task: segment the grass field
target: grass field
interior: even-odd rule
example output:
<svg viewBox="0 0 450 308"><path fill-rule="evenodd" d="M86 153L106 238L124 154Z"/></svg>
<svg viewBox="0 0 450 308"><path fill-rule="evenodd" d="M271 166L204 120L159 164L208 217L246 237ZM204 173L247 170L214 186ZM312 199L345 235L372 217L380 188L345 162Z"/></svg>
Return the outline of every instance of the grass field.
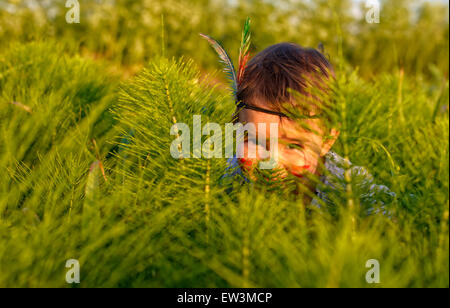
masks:
<svg viewBox="0 0 450 308"><path fill-rule="evenodd" d="M94 4L81 3L81 24L67 24L64 19L66 8L51 1L29 8L26 1L0 1L0 208L0 287L449 287L449 159L448 4L426 3L414 11L409 1L387 1L382 7L380 24L369 24L349 11L352 1L259 1L238 1L234 4L206 0L178 1L106 1ZM240 185L236 179L223 179L227 159L172 159L169 149L174 137L169 134L175 116L178 122L191 123L193 114L201 114L205 122L229 123L235 107L214 52L197 34L203 32L219 38L236 59L243 19L252 17L253 54L272 44L288 40L307 46L316 46L321 42L335 67L340 91L336 97L341 134L333 150L357 165L366 167L378 183L386 185L397 195L385 205L391 214L363 215L367 201L359 197L357 179L347 180L353 189L335 198L336 207L319 209L300 202L280 190L254 185ZM78 259L81 271L80 284L66 283L66 260ZM366 283L366 261L373 258L380 262L380 284Z"/></svg>

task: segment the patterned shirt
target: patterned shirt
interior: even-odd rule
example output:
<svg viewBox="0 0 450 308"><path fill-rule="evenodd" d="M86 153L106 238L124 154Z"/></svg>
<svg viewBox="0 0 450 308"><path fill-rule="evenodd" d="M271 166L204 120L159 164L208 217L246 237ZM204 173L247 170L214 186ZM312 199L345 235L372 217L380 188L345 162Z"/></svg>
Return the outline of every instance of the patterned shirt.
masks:
<svg viewBox="0 0 450 308"><path fill-rule="evenodd" d="M325 157L325 166L326 172L320 177L320 181L316 188L316 198L312 199L312 204L320 207L320 203L324 203L332 207L335 202L331 201L345 198L348 183L352 183L353 196L359 199L360 206L364 206L364 209L368 215L377 213L390 214L384 204L391 202L397 195L384 185L376 184L372 175L368 172L366 168L360 166L356 166L334 152L330 150ZM348 175L346 180L346 171Z"/></svg>
<svg viewBox="0 0 450 308"><path fill-rule="evenodd" d="M354 165L350 162L346 162L344 158L330 150L325 156L325 167L326 171L320 176L320 180L315 190L316 197L312 200L311 205L321 208L324 205L333 207L337 201L345 202L346 192L348 183L352 184L353 197L359 197L358 201L368 215L375 214L380 212L390 215L389 211L385 208L385 204L391 202L397 195L386 186L374 183L374 177L363 167ZM231 173L225 175L233 176L238 174L247 180L243 175L239 167L237 157L228 160L229 170L235 170ZM348 176L346 177L346 171Z"/></svg>

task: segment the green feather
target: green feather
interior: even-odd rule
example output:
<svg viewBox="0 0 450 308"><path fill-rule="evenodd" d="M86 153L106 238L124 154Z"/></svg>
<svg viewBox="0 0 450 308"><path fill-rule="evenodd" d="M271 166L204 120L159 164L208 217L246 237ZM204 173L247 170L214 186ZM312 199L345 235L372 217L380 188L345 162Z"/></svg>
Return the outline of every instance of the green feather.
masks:
<svg viewBox="0 0 450 308"><path fill-rule="evenodd" d="M249 59L250 39L251 38L250 31L250 18L247 18L245 22L244 29L242 33L242 37L240 49L239 54L239 63L238 77L237 79L239 84L244 74L247 63Z"/></svg>

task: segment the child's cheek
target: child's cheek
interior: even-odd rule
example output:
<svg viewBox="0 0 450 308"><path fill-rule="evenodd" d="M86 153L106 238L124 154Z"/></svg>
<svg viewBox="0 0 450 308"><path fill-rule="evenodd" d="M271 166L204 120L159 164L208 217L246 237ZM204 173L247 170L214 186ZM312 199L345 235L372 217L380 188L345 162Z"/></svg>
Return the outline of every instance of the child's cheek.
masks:
<svg viewBox="0 0 450 308"><path fill-rule="evenodd" d="M310 166L309 165L305 165L301 167L293 167L291 170L292 175L293 175L299 178L303 178L304 177L306 172L310 172L309 171Z"/></svg>
<svg viewBox="0 0 450 308"><path fill-rule="evenodd" d="M251 170L252 166L253 166L254 162L252 159L246 158L239 158L239 162L242 169L243 168L248 171Z"/></svg>
<svg viewBox="0 0 450 308"><path fill-rule="evenodd" d="M262 147L260 150L260 146L251 145L250 146L248 142L244 142L244 157L238 159L240 165L244 170L249 171L255 167L258 163L260 159L259 155L262 151ZM252 157L249 157L251 152ZM253 147L255 148L248 148L250 147L254 146Z"/></svg>
<svg viewBox="0 0 450 308"><path fill-rule="evenodd" d="M243 148L242 148L244 156L242 158L238 158L238 160L239 164L242 169L247 171L250 170L253 164L253 163L248 157L248 142L244 142L243 144Z"/></svg>

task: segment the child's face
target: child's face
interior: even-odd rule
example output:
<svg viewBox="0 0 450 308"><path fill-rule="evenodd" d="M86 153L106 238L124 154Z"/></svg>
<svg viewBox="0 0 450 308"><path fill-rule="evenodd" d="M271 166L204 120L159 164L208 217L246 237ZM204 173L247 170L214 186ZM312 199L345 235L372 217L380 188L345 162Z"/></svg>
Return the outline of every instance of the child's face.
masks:
<svg viewBox="0 0 450 308"><path fill-rule="evenodd" d="M302 123L307 125L312 131L306 129L296 122L287 118L280 118L279 116L257 111L247 109L243 109L239 115L239 121L244 124L247 123L255 123L257 136L263 134L269 138L270 134L270 123L278 123L278 155L275 159L277 163L277 168L282 168L284 177L289 173L303 179L306 172L318 175L318 166L320 160L331 148L340 133L333 129L327 133L322 128L322 119L304 119ZM252 159L248 158L248 146L250 141L246 138L244 142L244 158L240 159L241 168L250 173L252 168L258 159ZM266 131L262 132L258 131L258 123L265 123ZM270 142L266 142L268 151ZM326 134L329 138L324 138Z"/></svg>

